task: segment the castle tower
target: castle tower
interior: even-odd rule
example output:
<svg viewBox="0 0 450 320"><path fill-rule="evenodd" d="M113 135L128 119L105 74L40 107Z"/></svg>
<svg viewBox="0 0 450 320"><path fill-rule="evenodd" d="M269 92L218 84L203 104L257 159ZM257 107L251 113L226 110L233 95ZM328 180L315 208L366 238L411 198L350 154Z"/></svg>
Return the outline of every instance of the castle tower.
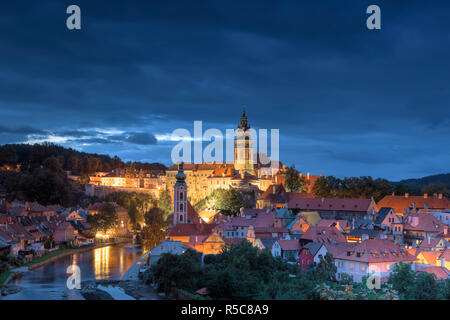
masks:
<svg viewBox="0 0 450 320"><path fill-rule="evenodd" d="M243 105L243 113L239 123L237 133L237 137L235 141L235 154L234 165L235 169L241 173L247 172L254 175L253 146L253 142L251 138L251 132L247 117L245 113L245 105Z"/></svg>
<svg viewBox="0 0 450 320"><path fill-rule="evenodd" d="M186 177L183 168L183 162L178 167L178 172L176 175L177 180L174 186L174 206L173 225L180 224L188 223L187 218L187 210L188 206L187 201L187 185L185 181Z"/></svg>

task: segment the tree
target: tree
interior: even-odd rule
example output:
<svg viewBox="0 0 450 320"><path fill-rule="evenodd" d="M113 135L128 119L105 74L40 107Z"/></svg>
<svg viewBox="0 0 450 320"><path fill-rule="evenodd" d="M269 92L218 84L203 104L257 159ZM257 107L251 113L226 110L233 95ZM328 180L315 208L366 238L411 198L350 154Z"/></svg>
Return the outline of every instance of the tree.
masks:
<svg viewBox="0 0 450 320"><path fill-rule="evenodd" d="M326 281L334 281L336 280L336 276L337 268L335 264L333 256L329 253L327 252L325 256L326 257L320 257L320 261L316 268L315 273L319 280Z"/></svg>
<svg viewBox="0 0 450 320"><path fill-rule="evenodd" d="M388 282L392 285L393 289L397 291L400 296L404 299L410 299L413 297L411 289L417 276L411 267L411 264L407 263L399 262L401 263L395 264L394 268L389 277Z"/></svg>
<svg viewBox="0 0 450 320"><path fill-rule="evenodd" d="M447 197L450 196L450 192L445 185L441 184L429 184L425 186L424 186L421 191L424 195L426 193L430 195L437 194L442 194Z"/></svg>
<svg viewBox="0 0 450 320"><path fill-rule="evenodd" d="M145 214L145 225L142 232L143 238L149 245L152 248L159 244L160 242L164 240L166 234L167 226L165 218L165 214L163 210L155 207Z"/></svg>
<svg viewBox="0 0 450 320"><path fill-rule="evenodd" d="M246 206L246 204L239 189L231 187L228 189L219 189L215 190L211 197L214 199L214 209L220 210L222 214L227 215L237 215L240 211L240 209Z"/></svg>
<svg viewBox="0 0 450 320"><path fill-rule="evenodd" d="M293 165L291 167L287 168L285 173L284 174L286 185L286 187L288 192L303 192L307 191L307 187L306 180L302 177L300 177L300 175Z"/></svg>
<svg viewBox="0 0 450 320"><path fill-rule="evenodd" d="M164 213L166 221L167 219L167 218L173 211L173 207L171 198L168 191L166 190L164 190L160 192L160 193L158 201L158 206Z"/></svg>
<svg viewBox="0 0 450 320"><path fill-rule="evenodd" d="M90 215L88 216L87 221L91 226L92 231L96 232L100 231L104 233L113 228L117 225L118 218L115 207L110 203L105 203L101 209L98 214Z"/></svg>
<svg viewBox="0 0 450 320"><path fill-rule="evenodd" d="M424 272L420 272L416 275L414 283L410 286L414 299L421 300L435 300L443 298L440 292L439 287L434 275Z"/></svg>
<svg viewBox="0 0 450 320"><path fill-rule="evenodd" d="M172 288L177 288L192 291L198 290L199 282L203 276L201 261L201 254L190 249L188 249L181 255L176 255L168 253L164 253L155 265L152 266L152 279L157 285L158 291L168 294Z"/></svg>

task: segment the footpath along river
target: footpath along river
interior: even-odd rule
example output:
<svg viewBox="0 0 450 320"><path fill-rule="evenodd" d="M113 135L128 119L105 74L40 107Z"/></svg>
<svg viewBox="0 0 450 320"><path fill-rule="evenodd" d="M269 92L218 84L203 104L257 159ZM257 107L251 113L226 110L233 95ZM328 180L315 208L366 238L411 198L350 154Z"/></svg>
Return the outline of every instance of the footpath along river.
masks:
<svg viewBox="0 0 450 320"><path fill-rule="evenodd" d="M20 292L0 298L4 300L74 300L83 299L78 290L69 290L66 285L69 274L65 273L70 265L76 265L80 268L81 274L81 281L92 280L120 280L123 275L144 252L148 248L133 244L127 243L125 244L113 245L67 256L61 258L46 264L41 267L29 271L19 276L11 282L22 288Z"/></svg>

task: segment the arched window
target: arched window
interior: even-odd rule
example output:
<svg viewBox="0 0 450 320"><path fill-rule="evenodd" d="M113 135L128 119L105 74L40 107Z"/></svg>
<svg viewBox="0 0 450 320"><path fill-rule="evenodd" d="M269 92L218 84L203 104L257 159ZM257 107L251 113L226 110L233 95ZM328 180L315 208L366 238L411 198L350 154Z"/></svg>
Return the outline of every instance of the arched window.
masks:
<svg viewBox="0 0 450 320"><path fill-rule="evenodd" d="M183 211L183 205L184 204L180 203L180 211Z"/></svg>
<svg viewBox="0 0 450 320"><path fill-rule="evenodd" d="M179 219L181 223L183 220L183 215L178 216L181 217Z"/></svg>
<svg viewBox="0 0 450 320"><path fill-rule="evenodd" d="M183 192L180 192L180 198L179 196L180 200L183 200Z"/></svg>

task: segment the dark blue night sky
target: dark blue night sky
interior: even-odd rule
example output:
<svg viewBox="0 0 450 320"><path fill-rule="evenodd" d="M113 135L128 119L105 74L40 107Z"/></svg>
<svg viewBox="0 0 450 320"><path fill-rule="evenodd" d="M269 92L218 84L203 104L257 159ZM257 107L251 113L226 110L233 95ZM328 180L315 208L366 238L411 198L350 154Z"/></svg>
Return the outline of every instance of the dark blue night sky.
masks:
<svg viewBox="0 0 450 320"><path fill-rule="evenodd" d="M193 120L203 120L205 128L235 128L240 117L242 104L246 104L250 124L257 128L280 128L280 158L287 165L294 163L300 171L341 177L367 175L395 180L449 172L450 154L450 1L344 1L340 0L294 1L90 1L39 0L0 4L0 144L49 141L88 152L106 153L130 160L170 163L171 133L176 128L193 129ZM82 12L82 30L70 32L66 27L66 7L71 4L79 5ZM381 6L382 30L369 31L366 27L366 9L371 3Z"/></svg>

